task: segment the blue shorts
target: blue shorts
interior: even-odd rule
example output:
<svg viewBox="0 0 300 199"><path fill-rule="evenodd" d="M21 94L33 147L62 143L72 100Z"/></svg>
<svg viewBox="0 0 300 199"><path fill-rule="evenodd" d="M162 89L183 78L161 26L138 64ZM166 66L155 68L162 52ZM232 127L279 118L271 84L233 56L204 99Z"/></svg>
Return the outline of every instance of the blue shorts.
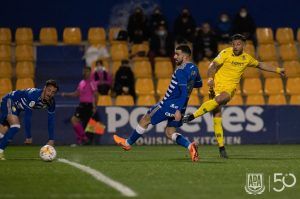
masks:
<svg viewBox="0 0 300 199"><path fill-rule="evenodd" d="M2 99L1 106L1 110L0 123L4 125L8 124L7 123L6 118L7 120L7 116L8 114L12 114L18 116L19 116L20 112L15 106L13 103L11 98L6 98L6 97Z"/></svg>
<svg viewBox="0 0 300 199"><path fill-rule="evenodd" d="M176 111L176 109L166 108L158 104L157 104L153 106L148 110L147 114L150 115L151 119L151 124L154 125L166 120L168 121L167 124L168 127L181 127L182 125L182 121L175 121L174 119L174 115ZM181 112L182 116L184 114L186 109L181 110Z"/></svg>

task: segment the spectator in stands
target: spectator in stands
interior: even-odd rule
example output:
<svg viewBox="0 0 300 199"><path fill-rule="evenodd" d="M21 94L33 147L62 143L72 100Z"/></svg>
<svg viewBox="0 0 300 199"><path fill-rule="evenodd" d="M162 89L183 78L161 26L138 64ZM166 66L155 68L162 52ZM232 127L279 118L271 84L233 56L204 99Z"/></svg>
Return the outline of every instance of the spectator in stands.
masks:
<svg viewBox="0 0 300 199"><path fill-rule="evenodd" d="M175 39L177 43L189 42L193 42L194 37L194 33L196 25L196 23L190 12L187 8L184 8L181 13L177 18L175 21L174 28L174 33Z"/></svg>
<svg viewBox="0 0 300 199"><path fill-rule="evenodd" d="M159 27L157 26L164 25L166 27L168 27L168 25L166 21L166 19L162 13L160 8L158 7L156 7L153 11L152 15L150 16L150 20L149 25L151 33L152 33L151 35L152 37L154 33L155 35L155 30Z"/></svg>
<svg viewBox="0 0 300 199"><path fill-rule="evenodd" d="M148 37L147 18L144 14L142 8L138 7L137 7L132 15L129 16L128 24L127 29L129 37L130 42L137 43L141 43L144 41L148 40Z"/></svg>
<svg viewBox="0 0 300 199"><path fill-rule="evenodd" d="M116 95L132 95L135 100L136 97L134 83L135 77L134 79L134 74L130 67L129 62L128 60L123 60L122 59L120 68L117 71L115 77L114 91Z"/></svg>
<svg viewBox="0 0 300 199"><path fill-rule="evenodd" d="M253 19L250 15L247 9L248 8L242 7L239 11L239 12L236 16L233 21L233 34L241 34L245 36L247 40L252 40L254 43L255 45L255 35L256 27L255 23Z"/></svg>
<svg viewBox="0 0 300 199"><path fill-rule="evenodd" d="M84 57L86 61L86 66L91 67L94 62L99 59L107 59L111 56L110 55L106 47L107 46L97 46L91 45L86 49Z"/></svg>
<svg viewBox="0 0 300 199"><path fill-rule="evenodd" d="M66 92L61 93L62 98L63 97L79 97L79 104L75 111L75 112L71 119L71 122L76 135L77 144L81 145L82 144L91 143L92 141L92 137L88 138L84 130L89 120L96 111L96 106L98 99L98 95L97 91L96 84L91 77L91 68L89 67L84 67L83 72L83 78L79 83L77 88L74 92L64 93ZM93 136L92 133L91 136Z"/></svg>
<svg viewBox="0 0 300 199"><path fill-rule="evenodd" d="M97 89L99 94L102 95L108 95L111 89L113 80L112 74L107 70L103 64L102 60L98 60L97 59L96 64L94 71L92 75L94 78L94 80L97 84Z"/></svg>
<svg viewBox="0 0 300 199"><path fill-rule="evenodd" d="M168 31L165 25L160 25L156 28L155 33L151 38L150 41L150 48L149 57L152 64L153 66L154 58L155 57L172 57L174 48L174 42L172 37Z"/></svg>
<svg viewBox="0 0 300 199"><path fill-rule="evenodd" d="M196 36L194 44L194 61L197 62L203 59L204 58L210 59L214 58L217 54L217 45L218 47L217 41L217 37L214 32L213 32L209 23L208 22L204 22L201 27L196 33Z"/></svg>
<svg viewBox="0 0 300 199"><path fill-rule="evenodd" d="M226 13L222 13L219 18L218 21L216 28L216 33L218 37L218 41L222 43L229 43L230 41L230 37L232 30L232 24L229 15Z"/></svg>

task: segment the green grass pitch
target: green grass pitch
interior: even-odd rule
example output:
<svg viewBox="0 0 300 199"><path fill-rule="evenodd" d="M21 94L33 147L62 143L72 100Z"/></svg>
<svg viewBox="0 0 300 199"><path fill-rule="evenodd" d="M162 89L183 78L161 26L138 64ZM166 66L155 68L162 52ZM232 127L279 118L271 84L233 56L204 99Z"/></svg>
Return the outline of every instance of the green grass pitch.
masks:
<svg viewBox="0 0 300 199"><path fill-rule="evenodd" d="M147 198L151 199L172 198L206 198L213 199L217 198L228 199L235 198L239 199L244 198L287 198L291 199L300 198L300 145L260 145L228 146L227 149L230 159L226 160L218 158L218 150L216 146L199 146L200 161L196 163L191 162L187 151L181 147L173 145L171 146L136 146L128 153L116 146L74 147L60 146L56 147L58 158L64 158L88 166L101 172L107 176L129 187L139 195L135 198ZM43 162L38 158L39 147L33 146L9 146L6 152L7 161L0 161L0 198L104 198L126 198L114 189L96 180L89 175L71 166L57 161L49 162ZM245 191L246 173L264 173L264 179L265 191L259 195L250 195ZM281 188L280 183L273 183L273 173L293 173L298 180L294 187L286 188L281 192L271 191L273 187ZM271 190L269 193L268 179L271 175ZM290 179L286 178L286 184L290 183Z"/></svg>

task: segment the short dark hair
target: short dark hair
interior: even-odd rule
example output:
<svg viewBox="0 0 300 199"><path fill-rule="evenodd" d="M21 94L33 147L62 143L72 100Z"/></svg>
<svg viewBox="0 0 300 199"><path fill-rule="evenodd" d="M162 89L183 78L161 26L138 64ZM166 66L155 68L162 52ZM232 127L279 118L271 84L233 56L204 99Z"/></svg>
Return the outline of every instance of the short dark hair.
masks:
<svg viewBox="0 0 300 199"><path fill-rule="evenodd" d="M52 79L48 79L50 80L47 80L45 85L46 87L51 86L55 87L57 90L58 91L59 91L59 87L56 81Z"/></svg>
<svg viewBox="0 0 300 199"><path fill-rule="evenodd" d="M103 61L101 60L97 60L96 63L96 65L99 64L103 65Z"/></svg>
<svg viewBox="0 0 300 199"><path fill-rule="evenodd" d="M180 50L184 53L190 56L191 56L192 53L190 47L187 45L180 45L176 47L176 50Z"/></svg>
<svg viewBox="0 0 300 199"><path fill-rule="evenodd" d="M246 37L244 35L240 34L235 34L231 37L231 41L237 40L241 40L245 42L246 41Z"/></svg>

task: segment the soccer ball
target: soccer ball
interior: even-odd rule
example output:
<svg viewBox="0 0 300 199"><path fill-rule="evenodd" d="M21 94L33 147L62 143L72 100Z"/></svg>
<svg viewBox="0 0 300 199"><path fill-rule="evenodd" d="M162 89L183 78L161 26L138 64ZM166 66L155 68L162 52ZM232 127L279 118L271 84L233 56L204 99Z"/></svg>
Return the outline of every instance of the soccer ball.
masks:
<svg viewBox="0 0 300 199"><path fill-rule="evenodd" d="M40 150L40 158L44 161L49 161L47 162L54 160L56 156L56 151L54 147L50 145L47 145L43 146Z"/></svg>

